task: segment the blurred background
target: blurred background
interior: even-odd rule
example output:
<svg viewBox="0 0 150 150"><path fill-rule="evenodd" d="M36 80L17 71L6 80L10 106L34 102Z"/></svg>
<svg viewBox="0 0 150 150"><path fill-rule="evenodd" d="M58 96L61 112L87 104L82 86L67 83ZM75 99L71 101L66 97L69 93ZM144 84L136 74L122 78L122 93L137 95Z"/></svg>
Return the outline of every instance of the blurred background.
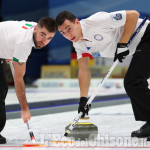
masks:
<svg viewBox="0 0 150 150"><path fill-rule="evenodd" d="M76 58L76 54L71 42L66 40L58 31L55 36L52 40L46 47L41 50L37 50L33 48L32 52L27 62L27 68L26 73L24 79L27 87L42 88L47 89L47 93L52 94L45 97L37 94L46 93L46 92L37 90L36 91L27 90L27 96L29 101L35 101L41 97L40 101L47 101L52 100L76 98L79 99L80 95L79 87L77 78L78 70L78 64ZM121 10L136 10L140 12L142 19L146 14L150 14L150 10L149 8L150 4L150 0L85 0L27 0L23 1L19 0L0 0L0 20L4 21L13 20L22 20L33 21L37 22L41 17L45 16L49 16L55 19L58 13L65 10L69 11L75 14L79 19L83 19L99 11L105 11L109 12ZM115 93L120 94L121 92L115 89L123 89L123 93L125 93L123 86L123 79L124 77L131 59L129 56L123 63L118 65L115 69L111 75L111 79L107 81L104 85L105 89L109 89L109 94ZM97 59L90 58L90 67L92 78L91 87L96 87L101 80L100 78L104 77L113 62L113 59L99 58L95 58ZM9 65L6 65L7 78L9 85L13 85L13 82ZM8 100L12 100L11 93L14 94L14 91L10 91L10 93L7 97L7 104L13 104ZM70 90L77 93L75 93L69 96ZM58 92L60 95L60 97L56 97ZM110 88L113 88L112 92L110 92ZM104 94L104 90L100 93ZM33 95L30 98L30 93ZM56 91L55 89L60 90L56 92ZM65 92L64 89L68 89ZM67 91L69 93L64 93ZM53 95L55 91L56 93ZM76 104L78 103L76 100ZM61 104L64 102L60 102ZM47 102L45 105L47 106Z"/></svg>
<svg viewBox="0 0 150 150"><path fill-rule="evenodd" d="M108 12L120 10L132 10L134 9L140 12L142 19L146 14L150 14L150 10L149 8L150 4L149 0L107 0L44 0L40 1L34 0L28 0L24 1L16 0L1 0L1 20L5 21L8 20L19 20L38 21L41 17L45 16L49 16L55 18L58 13L65 10L70 11L76 15L80 19L85 18L99 11L106 11ZM71 42L70 42L64 38L57 32L55 36L48 46L39 51L40 50L33 49L31 54L27 63L27 69L25 79L26 84L31 85L33 84L33 82L40 78L77 78L78 66L76 59L76 54L73 47ZM98 78L103 77L108 67L112 64L112 60L110 59L99 58L94 60L92 57L90 63L92 75L93 78ZM127 68L129 62L127 59L125 62L116 68L114 72L111 76L115 78L123 78Z"/></svg>

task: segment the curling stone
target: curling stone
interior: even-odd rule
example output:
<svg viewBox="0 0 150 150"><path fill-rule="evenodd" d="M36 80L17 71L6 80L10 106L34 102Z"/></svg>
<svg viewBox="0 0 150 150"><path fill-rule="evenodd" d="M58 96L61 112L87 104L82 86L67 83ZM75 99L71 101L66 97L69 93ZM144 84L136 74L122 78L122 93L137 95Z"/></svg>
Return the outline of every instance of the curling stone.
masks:
<svg viewBox="0 0 150 150"><path fill-rule="evenodd" d="M68 137L72 137L76 140L92 140L96 138L97 138L98 131L98 127L92 123L88 122L77 122L76 126L74 128L70 133L68 136ZM68 130L71 123L67 126L66 126L65 130Z"/></svg>

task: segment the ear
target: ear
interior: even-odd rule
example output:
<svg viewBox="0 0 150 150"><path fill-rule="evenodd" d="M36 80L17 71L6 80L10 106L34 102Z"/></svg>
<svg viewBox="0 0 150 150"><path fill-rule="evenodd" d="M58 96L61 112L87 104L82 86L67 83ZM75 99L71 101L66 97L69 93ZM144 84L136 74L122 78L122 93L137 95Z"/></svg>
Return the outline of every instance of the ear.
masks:
<svg viewBox="0 0 150 150"><path fill-rule="evenodd" d="M76 18L75 21L78 25L80 23L78 18Z"/></svg>
<svg viewBox="0 0 150 150"><path fill-rule="evenodd" d="M35 25L34 28L34 33L37 29L37 25Z"/></svg>

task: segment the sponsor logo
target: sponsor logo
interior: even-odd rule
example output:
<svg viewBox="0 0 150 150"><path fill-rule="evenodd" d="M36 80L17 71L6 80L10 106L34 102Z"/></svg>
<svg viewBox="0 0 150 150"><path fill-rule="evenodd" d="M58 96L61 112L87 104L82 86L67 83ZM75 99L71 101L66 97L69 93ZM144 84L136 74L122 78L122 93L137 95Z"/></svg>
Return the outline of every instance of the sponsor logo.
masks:
<svg viewBox="0 0 150 150"><path fill-rule="evenodd" d="M96 57L100 57L101 56L99 52L96 52L91 54L93 55L91 56Z"/></svg>

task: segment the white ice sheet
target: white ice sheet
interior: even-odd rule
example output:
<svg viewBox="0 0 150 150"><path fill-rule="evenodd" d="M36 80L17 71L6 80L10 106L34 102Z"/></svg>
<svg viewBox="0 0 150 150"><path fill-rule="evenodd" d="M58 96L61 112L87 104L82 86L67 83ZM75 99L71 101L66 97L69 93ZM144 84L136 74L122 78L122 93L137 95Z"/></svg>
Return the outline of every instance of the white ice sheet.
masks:
<svg viewBox="0 0 150 150"><path fill-rule="evenodd" d="M26 124L23 123L22 119L7 120L6 126L2 133L2 135L6 137L8 141L7 144L0 145L0 150L27 150L31 149L50 150L94 150L119 150L117 149L125 150L123 149L129 150L133 149L144 150L147 146L147 149L150 148L150 144L146 142L146 139L139 140L135 138L130 139L130 135L133 130L139 129L140 126L143 125L143 122L135 122L133 114L132 109L130 104L123 105L119 105L93 109L90 112L90 120L87 122L91 122L98 126L99 132L98 139L94 142L97 142L92 148L90 144L82 142L72 146L67 145L67 148L62 145L51 145L49 142L50 138L48 137L61 134L60 135L64 134L65 127L73 120L76 115L76 111L54 114L32 117L31 122L32 127L36 138L39 139L43 137L46 139L45 142L48 147L42 148L22 148L22 143L26 140L30 140L27 128L26 129ZM125 140L128 138L131 144L127 144ZM106 142L109 141L109 143Z"/></svg>
<svg viewBox="0 0 150 150"><path fill-rule="evenodd" d="M75 98L79 98L80 96L80 92L79 88L69 89L69 88L58 90L60 89L53 89L35 88L26 88L26 94L28 102L37 102L44 101L57 100L64 99ZM124 94L125 92L125 90L123 89L118 89L114 88L110 89L103 89L105 88L98 90L97 96L110 95L120 94ZM6 99L6 105L14 104L18 104L19 103L14 89L9 89ZM89 96L91 96L91 95L95 89L96 88L89 90Z"/></svg>

